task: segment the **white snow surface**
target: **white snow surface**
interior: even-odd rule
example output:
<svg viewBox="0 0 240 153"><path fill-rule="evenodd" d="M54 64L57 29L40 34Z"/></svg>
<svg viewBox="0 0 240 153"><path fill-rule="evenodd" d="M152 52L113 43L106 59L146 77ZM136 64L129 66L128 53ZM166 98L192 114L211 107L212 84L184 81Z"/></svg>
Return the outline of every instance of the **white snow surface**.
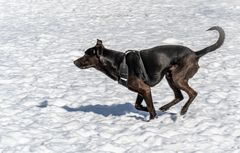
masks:
<svg viewBox="0 0 240 153"><path fill-rule="evenodd" d="M0 152L5 153L81 153L142 153L146 152L161 153L240 153L240 49L240 0L217 0L213 1L205 0L148 0L144 1L136 0L93 0L89 1L73 0L0 0L0 135ZM97 38L102 39L105 47L123 52L129 49L144 49L165 44L178 44L187 46L196 51L212 44L217 40L218 36L217 32L205 30L216 25L223 27L226 33L226 39L224 45L219 49L201 58L199 63L200 69L191 81L191 86L198 92L198 96L194 101L186 115L180 117L179 113L187 98L186 93L184 100L165 113L158 111L158 118L147 123L149 114L135 110L134 105L136 94L118 84L94 69L81 70L73 65L73 61L84 54L84 50L95 45ZM154 103L156 110L173 99L173 93L164 79L157 87L152 88Z"/></svg>

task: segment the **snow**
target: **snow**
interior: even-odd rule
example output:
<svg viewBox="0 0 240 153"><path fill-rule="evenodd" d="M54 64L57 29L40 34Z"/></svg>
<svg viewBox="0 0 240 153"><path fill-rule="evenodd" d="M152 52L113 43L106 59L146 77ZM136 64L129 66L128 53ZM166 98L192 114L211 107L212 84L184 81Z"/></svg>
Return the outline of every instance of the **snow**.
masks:
<svg viewBox="0 0 240 153"><path fill-rule="evenodd" d="M239 31L240 11L240 2L236 0L218 0L214 1L202 0L196 1L192 0L176 1L172 0L160 1L116 0L100 1L96 0L88 1L71 0L67 1L59 0L14 0L10 1L0 0L0 7L0 98L0 152L7 153L17 152L26 153L30 152L39 153L57 153L61 152L70 153L81 152L92 153L121 152L136 153L148 152L167 153L203 153L207 152L218 153L240 153L240 102L239 98L240 86L240 43ZM148 122L148 113L137 111L133 106L137 94L130 91L93 69L83 70L77 69L72 62L79 57L83 55L83 51L96 43L96 38L101 39L106 47L124 52L128 49L144 49L163 44L179 44L187 46L197 51L215 42L218 36L216 32L205 31L213 25L222 26L226 33L226 41L220 49L203 57L200 61L200 69L191 81L191 85L198 91L198 96L185 116L180 116L179 113L186 100L175 106L165 113L158 111L158 119ZM173 94L164 79L160 84L152 89L155 109L161 107L173 98Z"/></svg>

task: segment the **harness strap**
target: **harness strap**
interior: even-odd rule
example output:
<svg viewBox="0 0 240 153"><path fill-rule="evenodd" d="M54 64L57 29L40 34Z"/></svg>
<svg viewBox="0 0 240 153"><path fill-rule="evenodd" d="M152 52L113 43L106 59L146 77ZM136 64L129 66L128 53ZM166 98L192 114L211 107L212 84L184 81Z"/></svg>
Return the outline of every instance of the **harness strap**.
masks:
<svg viewBox="0 0 240 153"><path fill-rule="evenodd" d="M133 51L131 50L129 50L125 52L123 60L120 65L119 68L119 77L120 75L118 82L120 84L126 87L127 87L128 72L128 67L126 63L126 55L131 52Z"/></svg>
<svg viewBox="0 0 240 153"><path fill-rule="evenodd" d="M143 71L144 79L147 83L149 80L148 74L147 73L143 62L142 59L140 52L141 51L137 51L140 61L141 70Z"/></svg>
<svg viewBox="0 0 240 153"><path fill-rule="evenodd" d="M140 52L140 51L129 50L125 52L124 58L119 67L119 77L120 75L118 82L120 84L126 87L127 87L128 71L128 67L126 63L126 55L131 52L132 52L136 53L139 57L139 61L140 67L142 71L143 75L143 78L145 82L149 82L149 78L147 73L143 62L142 59Z"/></svg>

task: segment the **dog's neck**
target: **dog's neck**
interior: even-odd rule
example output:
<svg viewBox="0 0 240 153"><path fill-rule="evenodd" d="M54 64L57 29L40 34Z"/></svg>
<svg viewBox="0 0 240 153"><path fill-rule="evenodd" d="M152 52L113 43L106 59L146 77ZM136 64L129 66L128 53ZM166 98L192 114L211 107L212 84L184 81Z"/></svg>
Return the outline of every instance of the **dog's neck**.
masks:
<svg viewBox="0 0 240 153"><path fill-rule="evenodd" d="M100 64L94 68L102 72L112 79L116 81L118 80L120 76L119 75L119 66L123 60L124 58L124 53L108 49L104 48L103 49L102 55L100 55L99 60L100 60Z"/></svg>

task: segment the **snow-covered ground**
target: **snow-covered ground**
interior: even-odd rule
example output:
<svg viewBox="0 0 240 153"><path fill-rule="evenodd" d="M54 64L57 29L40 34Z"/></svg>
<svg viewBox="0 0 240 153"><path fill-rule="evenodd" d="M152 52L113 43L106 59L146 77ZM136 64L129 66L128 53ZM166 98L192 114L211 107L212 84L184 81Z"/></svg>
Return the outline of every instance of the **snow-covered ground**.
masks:
<svg viewBox="0 0 240 153"><path fill-rule="evenodd" d="M178 0L148 0L144 1L136 0L93 0L89 1L71 0L0 0L0 128L0 153L26 153L30 152L41 153L72 153L81 152L92 153L121 152L136 153L152 152L161 153L223 153L240 153L240 147L240 25L240 0ZM73 65L72 61L83 55L84 50L95 45L97 38L102 39L105 47L125 52L128 49L143 49L163 44L170 43L185 45L195 50L199 50L215 42L218 36L216 32L210 32L204 31L214 25L222 26L226 33L226 41L220 49L203 57L200 61L200 70L191 81L191 85L199 94L185 116L180 116L179 113L186 100L175 106L165 113L158 111L158 118L150 122L146 122L149 117L147 113L135 110L133 106L137 94L130 91L93 69L85 70L78 69ZM156 109L173 99L173 94L164 79L159 85L152 89Z"/></svg>

